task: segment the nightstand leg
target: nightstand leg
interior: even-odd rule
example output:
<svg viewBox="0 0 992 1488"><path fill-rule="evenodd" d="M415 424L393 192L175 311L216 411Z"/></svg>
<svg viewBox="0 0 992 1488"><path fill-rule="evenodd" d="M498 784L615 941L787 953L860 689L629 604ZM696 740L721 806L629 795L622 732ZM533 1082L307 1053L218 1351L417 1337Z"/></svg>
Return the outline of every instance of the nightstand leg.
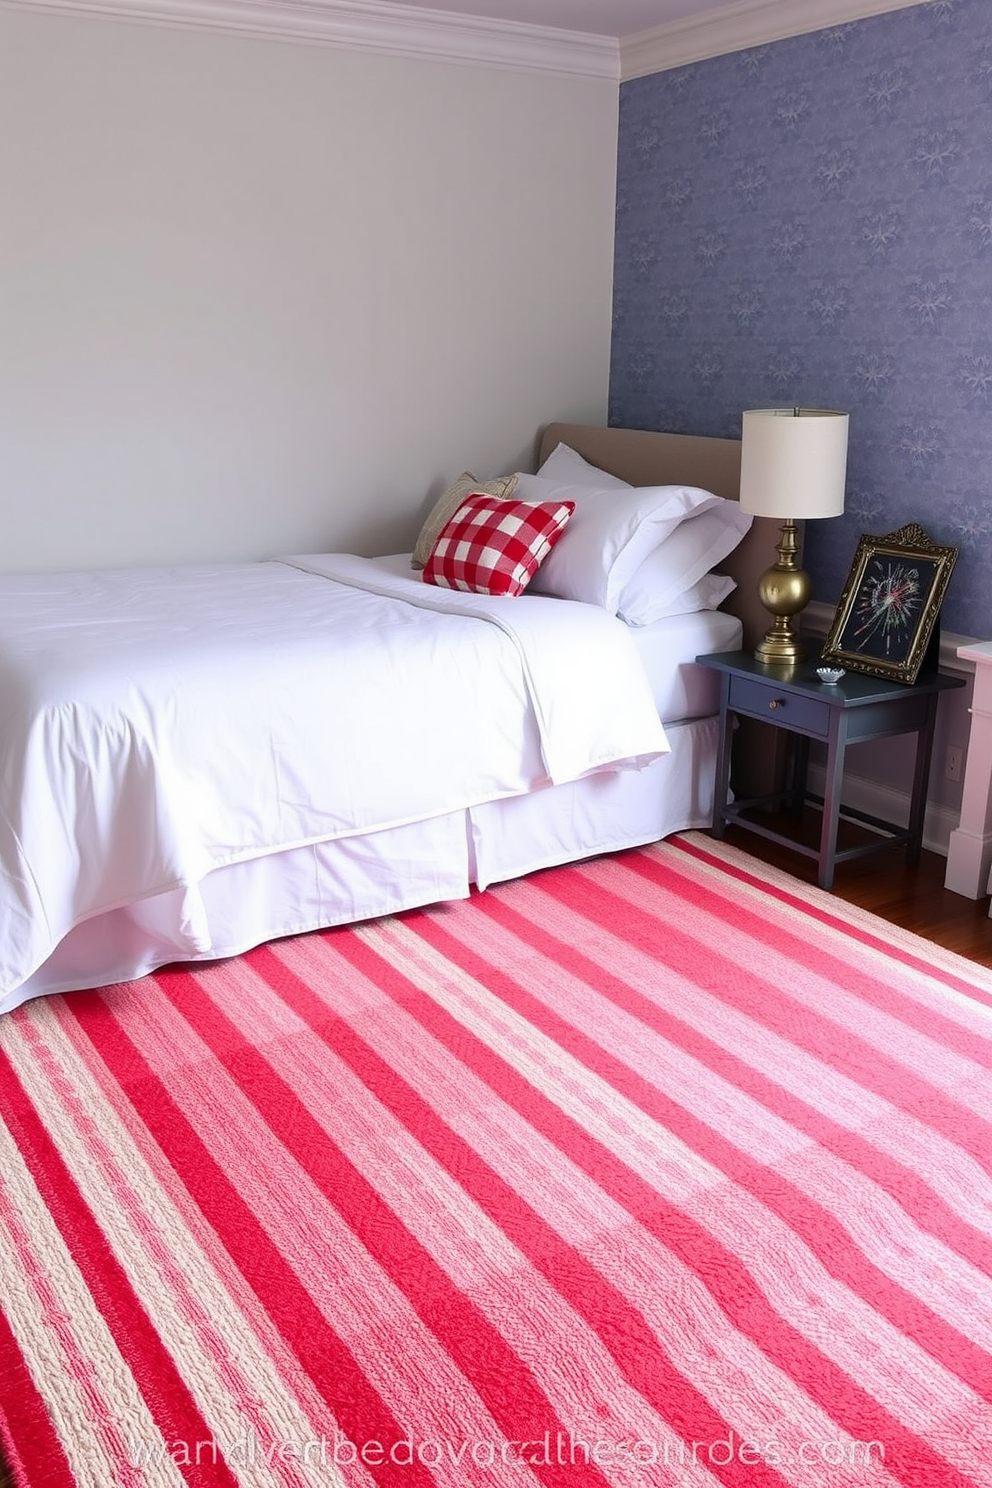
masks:
<svg viewBox="0 0 992 1488"><path fill-rule="evenodd" d="M788 787L789 791L789 806L792 817L802 817L806 798L809 752L809 738L803 735L790 734Z"/></svg>
<svg viewBox="0 0 992 1488"><path fill-rule="evenodd" d="M725 673L721 678L721 696L718 743L715 775L712 835L718 840L723 838L726 828L725 810L729 797L732 743L735 715L729 711L729 677Z"/></svg>
<svg viewBox="0 0 992 1488"><path fill-rule="evenodd" d="M910 867L918 864L921 854L929 778L938 699L935 693L928 698L927 718L924 725L917 735L916 757L909 824L909 838L906 851L906 862Z"/></svg>
<svg viewBox="0 0 992 1488"><path fill-rule="evenodd" d="M833 884L847 732L846 714L840 713L835 716L829 735L820 844L818 882L821 888L830 889Z"/></svg>

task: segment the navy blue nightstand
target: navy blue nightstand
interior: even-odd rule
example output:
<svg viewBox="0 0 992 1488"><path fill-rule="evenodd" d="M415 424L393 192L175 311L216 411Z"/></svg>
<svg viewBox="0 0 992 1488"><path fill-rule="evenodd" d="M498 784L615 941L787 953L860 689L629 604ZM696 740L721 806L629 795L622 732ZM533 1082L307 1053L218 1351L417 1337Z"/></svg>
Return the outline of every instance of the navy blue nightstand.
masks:
<svg viewBox="0 0 992 1488"><path fill-rule="evenodd" d="M822 682L815 673L817 659L786 669L759 663L748 651L697 656L696 662L721 673L720 726L712 835L722 839L728 821L817 860L819 885L828 890L832 885L836 863L897 843L906 843L906 863L915 864L920 856L937 704L940 692L965 685L963 679L930 672L911 685L848 671L835 685ZM847 745L905 733L917 734L916 758L909 821L905 828L841 805L841 793ZM731 746L735 716L757 719L790 732L790 782L781 792L729 802ZM823 808L819 848L804 845L743 813L762 806L788 802L797 814L807 800ZM827 753L824 798L809 795L806 781L810 740L824 743ZM856 846L837 850L838 823L841 816L866 824L882 836Z"/></svg>

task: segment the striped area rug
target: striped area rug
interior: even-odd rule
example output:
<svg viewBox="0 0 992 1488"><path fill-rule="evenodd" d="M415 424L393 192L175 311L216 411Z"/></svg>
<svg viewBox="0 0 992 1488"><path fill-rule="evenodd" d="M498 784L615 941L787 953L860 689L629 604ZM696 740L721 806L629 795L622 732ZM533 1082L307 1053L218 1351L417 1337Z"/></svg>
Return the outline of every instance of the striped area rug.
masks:
<svg viewBox="0 0 992 1488"><path fill-rule="evenodd" d="M545 873L425 912L281 942L211 968L168 970L139 983L32 1003L0 1020L0 1272L3 1290L0 1415L16 1481L30 1488L433 1485L810 1488L992 1486L992 974L692 833L660 846Z"/></svg>

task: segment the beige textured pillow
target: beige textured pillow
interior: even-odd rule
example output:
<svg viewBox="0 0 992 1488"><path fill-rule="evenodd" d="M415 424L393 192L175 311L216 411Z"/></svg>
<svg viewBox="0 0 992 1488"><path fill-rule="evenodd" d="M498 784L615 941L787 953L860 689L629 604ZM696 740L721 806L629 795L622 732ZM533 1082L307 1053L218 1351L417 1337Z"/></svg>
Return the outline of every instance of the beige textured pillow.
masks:
<svg viewBox="0 0 992 1488"><path fill-rule="evenodd" d="M476 491L501 499L511 496L516 488L518 478L516 474L481 482L470 472L466 471L446 489L427 517L418 535L411 559L411 568L420 569L424 567L441 531L466 497Z"/></svg>

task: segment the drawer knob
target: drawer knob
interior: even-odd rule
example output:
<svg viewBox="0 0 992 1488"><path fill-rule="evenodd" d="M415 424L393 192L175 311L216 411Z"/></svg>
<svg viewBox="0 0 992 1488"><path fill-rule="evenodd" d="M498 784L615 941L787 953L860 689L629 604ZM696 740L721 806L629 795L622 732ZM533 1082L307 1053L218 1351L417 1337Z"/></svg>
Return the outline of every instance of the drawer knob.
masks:
<svg viewBox="0 0 992 1488"><path fill-rule="evenodd" d="M773 699L768 702L769 709L777 709L784 705L782 700Z"/></svg>

